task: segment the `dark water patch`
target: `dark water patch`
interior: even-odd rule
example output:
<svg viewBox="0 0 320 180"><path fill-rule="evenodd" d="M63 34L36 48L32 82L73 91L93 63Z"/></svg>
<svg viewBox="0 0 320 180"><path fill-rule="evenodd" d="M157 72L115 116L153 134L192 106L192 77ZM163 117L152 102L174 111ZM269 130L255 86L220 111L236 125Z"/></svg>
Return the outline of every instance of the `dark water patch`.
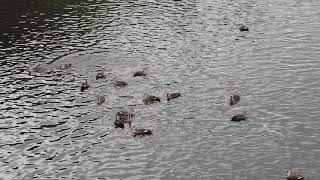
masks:
<svg viewBox="0 0 320 180"><path fill-rule="evenodd" d="M29 129L40 129L49 128L53 128L64 124L68 122L66 121L60 121L62 122L58 122L57 124L44 124L39 126L41 127L33 127Z"/></svg>
<svg viewBox="0 0 320 180"><path fill-rule="evenodd" d="M35 146L31 147L28 149L27 150L27 151L31 151L39 147L40 146Z"/></svg>
<svg viewBox="0 0 320 180"><path fill-rule="evenodd" d="M45 159L48 161L49 161L53 160L56 156L56 154L48 158Z"/></svg>
<svg viewBox="0 0 320 180"><path fill-rule="evenodd" d="M20 131L20 135L28 134L32 134L37 132L28 131L24 132L23 130L21 133Z"/></svg>
<svg viewBox="0 0 320 180"><path fill-rule="evenodd" d="M82 134L69 137L71 138L77 138L84 137L89 135L93 135L90 133L86 133Z"/></svg>
<svg viewBox="0 0 320 180"><path fill-rule="evenodd" d="M66 128L63 128L54 132L58 133L72 129L69 127Z"/></svg>
<svg viewBox="0 0 320 180"><path fill-rule="evenodd" d="M88 119L89 120L80 121L80 123L94 123L96 121L101 119L101 117L94 117L96 118Z"/></svg>
<svg viewBox="0 0 320 180"><path fill-rule="evenodd" d="M32 115L27 115L22 113L22 116L16 117L18 119L28 119L36 117ZM19 114L20 114L20 113L19 112ZM18 123L17 122L17 124L18 124Z"/></svg>
<svg viewBox="0 0 320 180"><path fill-rule="evenodd" d="M16 122L16 124L26 124L27 122L28 121L24 121L20 122ZM26 118L28 117L23 117Z"/></svg>
<svg viewBox="0 0 320 180"><path fill-rule="evenodd" d="M19 109L19 108L10 107L6 107L1 109L2 110L8 111L12 110Z"/></svg>
<svg viewBox="0 0 320 180"><path fill-rule="evenodd" d="M19 126L15 126L11 127L0 127L1 130L9 129L18 127Z"/></svg>
<svg viewBox="0 0 320 180"><path fill-rule="evenodd" d="M64 135L60 136L58 139L52 140L50 140L50 142L54 142L59 141L68 136L69 135Z"/></svg>
<svg viewBox="0 0 320 180"><path fill-rule="evenodd" d="M15 146L23 144L24 143L18 142L17 143L5 144L8 146Z"/></svg>
<svg viewBox="0 0 320 180"><path fill-rule="evenodd" d="M85 129L83 128L78 128L72 131L72 133L74 133L80 130Z"/></svg>
<svg viewBox="0 0 320 180"><path fill-rule="evenodd" d="M24 142L31 141L35 140L35 138L28 138L24 139Z"/></svg>

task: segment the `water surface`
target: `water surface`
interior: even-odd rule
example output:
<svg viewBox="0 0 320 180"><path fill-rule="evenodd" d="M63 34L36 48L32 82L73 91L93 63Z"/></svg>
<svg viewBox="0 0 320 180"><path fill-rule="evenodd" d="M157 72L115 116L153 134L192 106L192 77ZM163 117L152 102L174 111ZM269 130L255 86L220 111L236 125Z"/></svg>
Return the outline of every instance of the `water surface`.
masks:
<svg viewBox="0 0 320 180"><path fill-rule="evenodd" d="M0 174L3 179L198 179L232 180L285 179L287 169L293 168L304 174L307 180L317 180L320 175L319 93L320 89L320 26L319 1L233 1L197 1L193 0L171 1L121 1L104 1L100 0L63 2L58 0L48 3L34 1L1 1L0 52L1 61L0 76L0 135ZM115 129L113 123L117 110L135 110L134 126L153 129L153 136L133 139L130 129ZM163 99L161 103L144 105L142 100L145 93L156 95ZM238 123L230 122L232 115L246 110L249 115L248 121ZM240 104L230 107L228 101L231 94L241 94ZM164 99L167 92L181 92L182 97L168 102ZM103 80L95 80L96 72L105 66L108 77ZM133 72L146 67L148 73L147 77L132 77ZM125 80L129 86L119 89L112 85L112 80ZM92 87L87 91L81 93L80 85L87 78ZM104 95L107 101L99 107L95 102L95 95ZM62 63L72 63L73 67L69 70L56 69ZM239 32L238 27L243 23L249 26L250 32ZM43 71L29 75L29 69L38 65Z"/></svg>

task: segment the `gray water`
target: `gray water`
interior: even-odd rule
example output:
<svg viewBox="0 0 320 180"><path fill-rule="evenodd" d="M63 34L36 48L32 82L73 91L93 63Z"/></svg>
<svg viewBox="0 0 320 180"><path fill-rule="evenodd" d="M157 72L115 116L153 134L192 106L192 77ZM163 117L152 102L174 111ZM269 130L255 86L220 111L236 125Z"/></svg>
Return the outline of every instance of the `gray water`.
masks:
<svg viewBox="0 0 320 180"><path fill-rule="evenodd" d="M316 0L245 1L193 0L172 1L168 0L108 1L99 0L83 1L74 0L67 3L59 0L48 2L34 1L1 1L0 66L0 179L190 179L237 180L285 179L287 170L291 168L297 170L309 180L318 180L320 175L320 107L320 2ZM117 111L131 109L135 111L133 126L153 129L153 135L133 138L130 128L115 129L113 123ZM142 100L145 93L162 97L162 102L144 106ZM233 115L247 110L249 119L239 123L229 121ZM241 94L240 104L230 107L228 100L231 94ZM169 102L164 99L167 92L181 92L182 96ZM115 88L111 82L116 79L128 82L127 88ZM105 66L107 79L95 80L96 72ZM146 67L148 73L147 77L132 77L133 72ZM80 85L87 78L91 86L88 91L80 92ZM104 95L107 101L99 107L94 100L97 95ZM60 70L55 67L65 63L73 63L71 70ZM29 69L39 64L43 71L29 75ZM239 27L243 23L250 27L250 32L239 32Z"/></svg>

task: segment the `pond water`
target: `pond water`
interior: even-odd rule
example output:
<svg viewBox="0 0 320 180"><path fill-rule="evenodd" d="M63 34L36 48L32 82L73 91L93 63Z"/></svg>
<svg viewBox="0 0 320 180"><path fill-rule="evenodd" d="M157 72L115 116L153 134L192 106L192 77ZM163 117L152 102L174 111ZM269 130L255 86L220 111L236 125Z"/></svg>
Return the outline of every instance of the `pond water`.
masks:
<svg viewBox="0 0 320 180"><path fill-rule="evenodd" d="M0 77L0 179L189 179L242 180L265 179L285 179L287 170L294 167L309 180L318 180L320 175L320 110L319 106L320 100L320 2L315 0L299 1L282 0L278 1L190 0L175 1L171 0L106 1L100 0L83 1L77 0L69 1L55 0L50 2L36 1L7 1L0 1ZM134 138L129 127L114 129L115 114L121 110L134 110L133 126L151 129L154 135ZM146 105L142 102L145 93L161 97L162 102ZM231 116L244 111L248 112L248 121L230 122ZM242 97L239 103L230 107L229 96L237 93ZM180 92L182 96L170 101L166 100L166 92ZM111 83L115 80L123 80L129 84L124 88L117 88ZM82 93L79 88L86 78L92 87ZM107 78L96 80L95 74L104 67ZM144 69L148 72L146 77L133 77L134 71ZM106 102L97 106L95 99L97 95L105 96ZM72 69L62 70L56 68L65 63L72 63ZM249 27L250 32L240 32L239 27L243 23ZM39 67L41 72L28 74L33 67Z"/></svg>

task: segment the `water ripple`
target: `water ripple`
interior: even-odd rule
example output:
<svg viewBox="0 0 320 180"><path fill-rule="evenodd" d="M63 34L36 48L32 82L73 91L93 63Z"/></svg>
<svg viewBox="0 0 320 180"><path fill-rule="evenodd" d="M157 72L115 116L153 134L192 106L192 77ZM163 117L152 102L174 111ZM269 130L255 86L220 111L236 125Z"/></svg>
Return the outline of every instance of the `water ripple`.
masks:
<svg viewBox="0 0 320 180"><path fill-rule="evenodd" d="M320 5L317 1L294 2L285 0L277 1L190 1L106 1L94 0L90 1L74 1L65 3L32 1L23 5L19 2L0 3L0 9L5 15L0 23L0 117L1 177L5 179L214 179L283 179L288 168L296 168L309 179L317 179L319 163L319 98L319 33L320 22L317 9ZM153 129L153 136L132 138L132 129L114 129L115 114L121 110L134 110L133 126ZM142 99L145 94L160 96L161 102L144 106ZM230 122L232 116L243 111L248 111L248 120L240 123ZM228 100L232 94L241 94L241 103L230 107ZM180 92L182 96L170 101L166 100L166 92ZM122 80L128 83L128 87L120 88L113 86L113 80ZM147 77L133 77L133 72L146 68ZM96 73L105 67L106 79L95 80ZM104 95L107 101L97 106L95 99L97 95ZM87 79L91 87L83 92L79 91L81 84ZM249 26L250 32L239 32L238 28L243 23ZM64 70L57 68L66 63L72 63L72 68ZM16 11L11 14L12 6Z"/></svg>

